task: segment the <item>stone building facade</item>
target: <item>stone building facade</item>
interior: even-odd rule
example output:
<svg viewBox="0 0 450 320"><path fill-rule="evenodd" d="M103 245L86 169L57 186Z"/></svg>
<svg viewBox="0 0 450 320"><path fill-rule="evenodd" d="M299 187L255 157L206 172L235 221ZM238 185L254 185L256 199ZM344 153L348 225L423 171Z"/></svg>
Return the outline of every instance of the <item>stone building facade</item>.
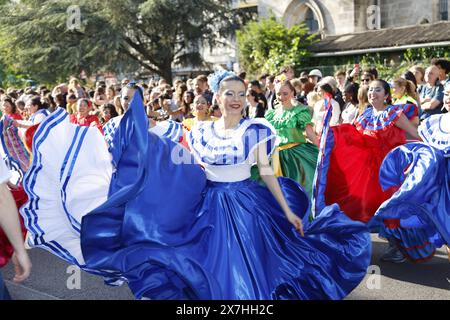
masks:
<svg viewBox="0 0 450 320"><path fill-rule="evenodd" d="M439 45L450 46L450 24L449 20L450 0L233 0L233 8L252 7L256 8L259 17L265 17L274 16L288 27L304 22L312 32L321 33L322 41L310 48L317 57L354 54L358 52L382 52L397 47L405 49L410 47ZM203 48L202 54L209 66L220 66L237 71L239 68L236 42L234 38L227 40L230 45L220 48ZM414 41L421 36L420 42Z"/></svg>
<svg viewBox="0 0 450 320"><path fill-rule="evenodd" d="M318 30L324 37L329 36L346 34L382 28L390 28L410 26L416 25L422 23L434 23L444 20L448 20L449 0L332 0L258 0L258 12L260 17L267 17L273 15L282 21L288 26L303 22L310 22L312 14L318 25ZM378 24L370 22L378 14ZM376 7L380 10L374 13Z"/></svg>

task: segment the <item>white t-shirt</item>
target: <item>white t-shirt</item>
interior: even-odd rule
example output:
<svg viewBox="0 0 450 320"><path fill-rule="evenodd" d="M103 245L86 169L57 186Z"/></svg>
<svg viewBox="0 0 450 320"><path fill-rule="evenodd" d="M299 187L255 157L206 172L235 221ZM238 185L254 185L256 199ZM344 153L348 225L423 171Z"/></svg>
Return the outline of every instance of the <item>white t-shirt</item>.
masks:
<svg viewBox="0 0 450 320"><path fill-rule="evenodd" d="M10 175L10 171L6 165L3 159L1 157L0 160L0 184L3 183L7 182L10 178L11 174Z"/></svg>
<svg viewBox="0 0 450 320"><path fill-rule="evenodd" d="M324 100L319 100L314 106L313 120L315 127L315 132L320 135L322 131L323 125L323 121L326 113L324 107ZM334 126L339 124L341 112L339 104L333 99L331 100L332 106L332 116L330 122L330 126Z"/></svg>
<svg viewBox="0 0 450 320"><path fill-rule="evenodd" d="M342 122L343 123L353 124L358 116L359 110L357 107L350 103L348 103L345 108L342 112L341 114Z"/></svg>

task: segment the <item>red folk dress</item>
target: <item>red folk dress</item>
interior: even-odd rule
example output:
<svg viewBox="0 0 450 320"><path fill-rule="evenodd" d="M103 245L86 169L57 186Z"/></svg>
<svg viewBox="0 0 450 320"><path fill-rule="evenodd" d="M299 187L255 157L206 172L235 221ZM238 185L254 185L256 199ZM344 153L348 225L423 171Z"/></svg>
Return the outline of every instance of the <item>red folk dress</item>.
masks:
<svg viewBox="0 0 450 320"><path fill-rule="evenodd" d="M410 119L418 116L418 107L412 104L390 106L382 112L375 112L371 106L356 120L355 125L347 124L331 127L326 135L325 147L319 163L319 171L315 190L317 206L338 203L341 208L350 218L366 223L372 218L379 206L395 192L394 188L382 191L379 180L379 172L383 159L392 149L406 143L406 133L395 124L403 113Z"/></svg>

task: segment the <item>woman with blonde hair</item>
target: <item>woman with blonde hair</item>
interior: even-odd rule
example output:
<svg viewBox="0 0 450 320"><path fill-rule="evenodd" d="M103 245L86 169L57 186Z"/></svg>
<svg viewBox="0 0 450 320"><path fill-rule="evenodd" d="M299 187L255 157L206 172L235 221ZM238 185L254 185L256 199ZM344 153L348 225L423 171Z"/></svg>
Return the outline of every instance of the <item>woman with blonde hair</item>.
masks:
<svg viewBox="0 0 450 320"><path fill-rule="evenodd" d="M368 100L368 94L369 86L365 85L362 85L358 90L358 106L359 112L358 116L362 115L367 108L370 104Z"/></svg>
<svg viewBox="0 0 450 320"><path fill-rule="evenodd" d="M413 105L418 109L418 95L416 89L416 87L412 81L407 80L403 78L399 78L393 81L394 85L392 93L393 101L394 104ZM417 126L419 125L419 116L409 120ZM410 107L413 108L413 106Z"/></svg>
<svg viewBox="0 0 450 320"><path fill-rule="evenodd" d="M425 74L425 70L423 67L416 65L409 69L409 71L413 73L416 79L417 87L421 86L421 85L425 84L424 78Z"/></svg>
<svg viewBox="0 0 450 320"><path fill-rule="evenodd" d="M411 81L403 78L399 78L393 81L394 86L392 94L393 96L393 102L397 104L401 104L412 103L417 105L418 96L415 84Z"/></svg>
<svg viewBox="0 0 450 320"><path fill-rule="evenodd" d="M118 95L114 97L113 101L113 105L114 105L116 110L119 115L122 115L124 113L124 109L122 105L120 95Z"/></svg>
<svg viewBox="0 0 450 320"><path fill-rule="evenodd" d="M310 110L311 116L313 113L314 105L321 100L321 98L319 94L315 91L312 91L308 93L306 97L307 97L307 103Z"/></svg>

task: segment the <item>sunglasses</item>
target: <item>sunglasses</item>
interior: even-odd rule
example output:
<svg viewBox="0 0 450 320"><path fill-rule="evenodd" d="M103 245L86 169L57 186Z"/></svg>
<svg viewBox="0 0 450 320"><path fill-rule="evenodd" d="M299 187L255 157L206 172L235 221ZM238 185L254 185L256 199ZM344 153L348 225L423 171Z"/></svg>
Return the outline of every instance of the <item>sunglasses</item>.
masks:
<svg viewBox="0 0 450 320"><path fill-rule="evenodd" d="M120 99L127 101L129 100L129 97L127 96L125 96Z"/></svg>
<svg viewBox="0 0 450 320"><path fill-rule="evenodd" d="M360 80L363 82L370 82L371 79L367 78L365 79Z"/></svg>

